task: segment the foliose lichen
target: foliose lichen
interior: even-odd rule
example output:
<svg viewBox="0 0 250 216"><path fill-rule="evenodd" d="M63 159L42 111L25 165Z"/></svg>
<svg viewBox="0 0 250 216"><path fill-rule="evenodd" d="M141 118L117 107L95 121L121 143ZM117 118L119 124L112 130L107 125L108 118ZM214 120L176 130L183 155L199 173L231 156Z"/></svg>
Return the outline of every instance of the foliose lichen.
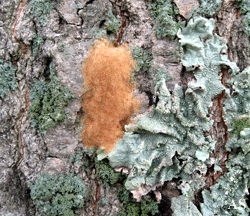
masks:
<svg viewBox="0 0 250 216"><path fill-rule="evenodd" d="M179 188L183 195L176 199L186 204L182 206L185 211L190 211L190 208L194 209L192 215L200 215L199 210L191 203L194 198L194 193L201 189L205 185L207 169L207 165L213 163L217 171L220 170L218 163L210 161L210 154L215 147L216 142L208 135L213 122L209 116L209 110L212 106L212 99L223 91L230 91L221 83L221 78L218 74L225 67L229 68L231 74L237 74L239 70L235 63L229 61L226 55L226 41L217 35L213 35L214 23L214 19L198 18L190 20L186 27L177 33L184 51L182 62L186 69L193 72L195 80L188 83L186 88L176 85L171 95L165 83L165 77L162 73L155 86L155 92L159 99L155 108L150 112L138 118L134 125L128 126L124 137L118 143L113 151L107 155L99 152L99 160L107 156L112 167L117 167L126 168L129 172L125 187L133 193L134 197L140 200L141 196L161 185L166 181L170 181L174 178L180 178L180 183ZM171 206L176 215L181 211L175 204ZM210 192L204 192L204 203L208 202L205 196ZM246 86L239 81L239 85ZM240 95L245 96L242 91ZM236 101L241 99L240 96Z"/></svg>
<svg viewBox="0 0 250 216"><path fill-rule="evenodd" d="M240 12L243 14L245 14L249 12L250 12L250 2L247 0L237 0L237 5L239 9L240 7Z"/></svg>
<svg viewBox="0 0 250 216"><path fill-rule="evenodd" d="M111 166L116 167L128 167L131 171L125 185L128 190L135 190L144 185L152 185L158 182L161 184L181 174L182 167L186 167L186 174L191 174L197 165L197 161L192 163L195 153L198 158L202 159L200 165L208 158L209 149L213 148L214 144L211 139L205 138L202 130L198 130L200 125L205 132L210 128L211 124L206 119L206 113L209 103L204 105L205 109L196 103L203 99L190 88L185 93L180 86L176 86L173 98L166 87L164 76L157 84L156 82L155 92L159 92L159 102L153 111L147 115L138 119L136 123L133 127L131 133L126 133L124 137L115 148L108 156ZM211 101L210 93L201 90L201 94L205 92L204 98ZM183 154L185 150L190 151L190 146L195 147L190 153ZM187 162L180 166L180 159ZM180 155L186 155L181 158L176 155L176 151ZM184 111L184 106L187 111L183 114L179 111ZM222 90L220 89L213 94L217 94ZM201 149L196 154L197 147ZM188 175L185 176L185 171L182 175L188 178ZM197 40L199 40L199 34L197 34ZM186 160L189 159L190 163Z"/></svg>
<svg viewBox="0 0 250 216"><path fill-rule="evenodd" d="M17 87L16 81L17 81L15 74L16 70L17 72L17 67L15 67L10 61L9 63L5 62L1 59L0 60L0 98L2 98L6 96L8 94L9 90L15 90Z"/></svg>
<svg viewBox="0 0 250 216"><path fill-rule="evenodd" d="M173 197L172 200L171 204L171 208L173 211L173 212L172 216L188 216L186 215L193 216L202 216L202 215L193 203L194 202L190 202L189 198L183 195L178 196L180 197Z"/></svg>
<svg viewBox="0 0 250 216"><path fill-rule="evenodd" d="M29 185L31 192L30 194L32 199L33 199L40 212L48 216L56 216L60 215L65 216L73 216L79 213L76 210L84 206L84 203L88 195L86 187L78 176L73 176L75 175L71 173L65 175L61 174L54 176L54 177L48 174L44 173L39 175L34 183Z"/></svg>
<svg viewBox="0 0 250 216"><path fill-rule="evenodd" d="M224 109L224 117L227 124L230 137L226 145L227 150L230 151L230 156L229 160L226 164L228 171L223 177L218 180L216 184L211 187L211 194L208 190L203 191L204 202L201 206L201 209L204 216L211 216L216 214L221 215L249 215L250 209L247 205L245 198L248 193L250 173L250 164L249 160L250 154L250 117L249 113L250 109L250 67L249 67L239 73L233 73L231 80L227 83L232 86L233 91L230 93L229 89L226 89L226 99Z"/></svg>
<svg viewBox="0 0 250 216"><path fill-rule="evenodd" d="M32 127L36 128L40 133L46 133L46 130L56 125L60 121L64 120L66 117L66 112L62 109L69 104L71 99L75 97L69 88L62 85L60 78L56 76L52 64L50 66L50 73L48 81L35 81L30 92L30 96L31 104L29 109L29 113L31 118Z"/></svg>

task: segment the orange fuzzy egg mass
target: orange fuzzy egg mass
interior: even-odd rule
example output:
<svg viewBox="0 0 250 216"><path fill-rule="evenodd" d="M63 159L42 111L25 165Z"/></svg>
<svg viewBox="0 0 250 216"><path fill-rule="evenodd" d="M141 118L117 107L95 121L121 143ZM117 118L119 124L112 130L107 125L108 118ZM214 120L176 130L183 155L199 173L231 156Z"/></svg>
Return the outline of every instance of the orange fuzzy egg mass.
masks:
<svg viewBox="0 0 250 216"><path fill-rule="evenodd" d="M123 137L124 125L129 123L132 114L138 111L141 103L134 96L133 92L136 88L136 84L133 81L132 73L135 67L135 62L127 45L123 45L116 47L109 41L102 39L94 42L94 44L90 49L89 54L83 64L83 69L84 85L87 90L83 96L82 106L85 113L83 120L84 127L82 133L82 138L84 145L90 148L94 147L105 148L106 152L112 151L118 140Z"/></svg>

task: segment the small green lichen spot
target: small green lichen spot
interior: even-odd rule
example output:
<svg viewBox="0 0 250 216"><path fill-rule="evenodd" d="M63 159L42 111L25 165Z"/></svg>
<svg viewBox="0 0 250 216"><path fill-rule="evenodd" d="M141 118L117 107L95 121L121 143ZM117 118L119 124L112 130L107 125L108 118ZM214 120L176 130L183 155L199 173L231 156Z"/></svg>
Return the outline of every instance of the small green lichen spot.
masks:
<svg viewBox="0 0 250 216"><path fill-rule="evenodd" d="M194 17L196 16L211 17L218 11L219 11L221 4L221 0L201 0L201 3L199 8L195 8L193 13L192 16Z"/></svg>
<svg viewBox="0 0 250 216"><path fill-rule="evenodd" d="M33 40L32 47L33 55L36 55L37 54L39 50L41 45L42 45L44 41L42 36L37 34L34 34L32 38Z"/></svg>
<svg viewBox="0 0 250 216"><path fill-rule="evenodd" d="M156 0L151 4L149 8L151 11L151 15L153 18L156 25L156 27L155 31L158 39L162 38L167 36L173 39L176 37L176 34L178 30L181 26L184 26L184 24L175 20L175 15L179 14L179 10L172 0Z"/></svg>
<svg viewBox="0 0 250 216"><path fill-rule="evenodd" d="M53 8L53 5L50 3L54 0L32 0L29 2L30 8L30 9L29 13L31 18L39 22L36 23L40 26L44 27L48 24L46 22L48 18L49 13L50 13Z"/></svg>
<svg viewBox="0 0 250 216"><path fill-rule="evenodd" d="M137 74L138 73L147 73L152 64L153 60L152 53L151 51L143 51L143 49L139 47L134 47L132 51L133 58L136 60L136 67L134 72Z"/></svg>
<svg viewBox="0 0 250 216"><path fill-rule="evenodd" d="M153 200L148 196L144 196L141 201L142 202L138 202L133 198L131 193L123 186L121 190L119 191L117 196L119 201L123 204L123 211L120 211L115 214L117 216L143 216L154 215L159 212L158 206L159 204L157 201Z"/></svg>
<svg viewBox="0 0 250 216"><path fill-rule="evenodd" d="M250 126L250 118L245 117L241 117L243 118L233 119L232 124L232 131L233 129L232 133L237 134L235 135L240 136L240 132L244 130L245 128L249 128Z"/></svg>
<svg viewBox="0 0 250 216"><path fill-rule="evenodd" d="M70 90L70 89L62 85L60 79L56 77L51 66L50 69L50 81L35 81L30 92L31 105L29 109L30 116L32 120L31 121L33 127L37 128L38 132L42 133L46 133L46 130L56 125L60 121L64 120L66 117L66 113L62 110L65 106L69 105L70 100L75 97Z"/></svg>
<svg viewBox="0 0 250 216"><path fill-rule="evenodd" d="M250 35L250 1L248 0L238 0L238 3L237 8L241 9L240 10L240 13L245 16L243 20L243 24L245 28L244 30L245 34Z"/></svg>
<svg viewBox="0 0 250 216"><path fill-rule="evenodd" d="M103 184L105 187L109 187L114 184L124 179L125 175L121 173L115 172L114 168L111 167L108 162L103 160L104 161L97 161L95 164L96 169L96 173L95 177L99 180L103 182Z"/></svg>
<svg viewBox="0 0 250 216"><path fill-rule="evenodd" d="M4 63L4 61L0 59L0 98L2 98L6 96L8 94L9 90L15 90L17 87L16 81L17 81L15 74L15 73L17 69L15 66L10 63Z"/></svg>
<svg viewBox="0 0 250 216"><path fill-rule="evenodd" d="M121 25L121 20L117 18L116 18L111 9L109 9L107 17L107 19L103 24L103 25L100 24L100 26L103 26L103 27L95 31L95 36L94 36L96 39L106 37L110 38L108 39L114 41L117 36L118 33Z"/></svg>
<svg viewBox="0 0 250 216"><path fill-rule="evenodd" d="M107 21L104 24L106 30L111 32L115 34L115 36L118 32L121 24L121 20L117 19L112 12L112 11L110 8L108 13L108 17Z"/></svg>

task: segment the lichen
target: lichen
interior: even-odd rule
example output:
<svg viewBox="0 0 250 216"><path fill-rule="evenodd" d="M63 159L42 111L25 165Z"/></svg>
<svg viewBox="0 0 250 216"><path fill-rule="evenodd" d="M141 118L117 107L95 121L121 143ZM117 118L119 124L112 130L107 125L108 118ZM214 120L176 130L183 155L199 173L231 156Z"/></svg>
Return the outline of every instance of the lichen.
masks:
<svg viewBox="0 0 250 216"><path fill-rule="evenodd" d="M42 36L37 34L34 34L32 38L32 49L33 55L36 55L38 52L40 48L40 47L44 42L44 40Z"/></svg>
<svg viewBox="0 0 250 216"><path fill-rule="evenodd" d="M143 197L142 201L140 202L138 202L133 198L131 193L123 186L118 192L117 196L119 201L123 204L123 210L116 213L115 215L118 216L143 216L154 215L159 212L158 206L158 202L154 200L148 196Z"/></svg>
<svg viewBox="0 0 250 216"><path fill-rule="evenodd" d="M231 80L227 83L232 86L232 94L227 88L226 93L226 99L224 109L224 119L227 124L230 137L226 145L227 150L230 151L230 158L226 165L228 172L223 177L219 179L215 185L211 187L211 194L208 190L203 191L204 202L201 206L201 209L204 216L211 216L216 214L221 215L243 215L247 216L249 214L250 210L246 203L245 196L249 194L248 189L250 174L250 165L249 161L250 153L250 137L248 134L250 123L249 124L250 115L249 117L250 103L250 66L241 72L233 74Z"/></svg>
<svg viewBox="0 0 250 216"><path fill-rule="evenodd" d="M200 4L199 8L195 8L194 11L192 15L193 17L196 16L211 17L217 12L218 12L221 6L221 0L201 0L201 4Z"/></svg>
<svg viewBox="0 0 250 216"><path fill-rule="evenodd" d="M181 178L181 184L179 187L184 195L190 200L194 199L194 193L203 187L205 183L207 170L207 166L210 162L210 154L214 148L216 143L208 134L213 122L208 118L209 110L212 106L212 99L219 94L225 89L218 74L224 66L229 67L235 74L238 69L234 63L230 62L225 54L226 49L225 40L217 35L213 35L214 21L203 18L198 18L189 21L187 26L178 32L180 43L184 47L183 64L187 70L193 71L196 80L187 84L187 88L176 85L171 95L166 85L166 76L161 74L154 88L159 100L155 108L149 113L142 115L134 124L127 127L127 131L124 136L115 147L114 151L108 154L108 158L112 167L126 167L129 171L128 177L125 186L130 191L139 199L151 190L167 181L177 178ZM105 156L100 151L99 156L100 159Z"/></svg>
<svg viewBox="0 0 250 216"><path fill-rule="evenodd" d="M194 97L197 104L197 108L198 116L205 118L208 113L208 109L212 106L212 99L221 92L224 88L221 82L221 77L217 75L221 70L222 65L230 67L233 71L234 74L238 69L235 63L230 62L225 54L227 49L226 42L224 39L216 35L213 36L212 32L214 28L214 22L212 19L208 20L204 18L197 18L197 19L189 21L187 28L183 29L179 34L181 44L184 48L184 56L182 62L187 70L193 70L196 81L189 84L190 89L186 90ZM190 122L190 117L185 120ZM206 43L203 42L207 39Z"/></svg>
<svg viewBox="0 0 250 216"><path fill-rule="evenodd" d="M46 133L47 130L66 118L66 112L62 109L69 104L70 100L75 97L69 88L62 85L60 78L56 76L52 64L50 66L50 73L48 81L35 81L30 92L30 96L31 104L29 109L29 113L31 118L32 127L36 128L40 133Z"/></svg>
<svg viewBox="0 0 250 216"><path fill-rule="evenodd" d="M250 118L248 117L241 116L237 119L233 119L233 120L231 124L232 130L231 132L239 136L237 137L240 137L241 131L242 131L246 128L250 128Z"/></svg>
<svg viewBox="0 0 250 216"><path fill-rule="evenodd" d="M237 7L241 10L239 11L243 14L247 14L246 13L250 12L250 2L247 0L237 0Z"/></svg>
<svg viewBox="0 0 250 216"><path fill-rule="evenodd" d="M193 203L186 196L182 195L178 197L173 197L172 200L171 204L171 208L173 211L173 212L172 216L202 216L202 215Z"/></svg>
<svg viewBox="0 0 250 216"><path fill-rule="evenodd" d="M7 63L6 61L4 64L4 61L0 59L0 98L2 98L6 96L8 94L9 90L14 90L17 88L17 84L16 83L17 79L15 75L16 70L17 72L17 67L14 66L11 62Z"/></svg>
<svg viewBox="0 0 250 216"><path fill-rule="evenodd" d="M240 10L240 12L243 16L244 15L243 23L244 27L244 31L246 35L250 35L250 2L247 0L238 0L237 3L237 8L241 9Z"/></svg>
<svg viewBox="0 0 250 216"><path fill-rule="evenodd" d="M121 25L121 20L117 18L116 17L113 13L111 8L110 8L107 15L107 19L102 21L103 23L102 25L98 25L102 28L96 30L94 38L97 39L104 38L102 37L107 37L111 40L114 41L117 36L118 33Z"/></svg>
<svg viewBox="0 0 250 216"><path fill-rule="evenodd" d="M119 19L115 18L115 16L112 11L112 5L110 1L106 0L94 0L96 1L91 1L83 6L85 7L80 10L79 11L79 15L84 22L83 23L83 28L89 30L83 32L83 38L86 38L99 39L109 35L111 41L112 40L117 36L112 32L117 30L119 22ZM108 31L107 29L109 29L113 31Z"/></svg>
<svg viewBox="0 0 250 216"><path fill-rule="evenodd" d="M153 18L156 25L156 27L155 31L158 39L162 38L167 36L173 39L175 38L178 30L181 26L184 26L184 24L176 21L176 17L175 17L179 12L178 8L176 6L173 2L172 0L156 0L148 7L151 11L151 15Z"/></svg>
<svg viewBox="0 0 250 216"><path fill-rule="evenodd" d="M126 176L122 173L115 172L115 170L111 167L107 161L103 160L101 161L96 161L95 166L96 172L95 176L98 180L98 181L102 182L102 183L105 187L109 187L113 185L118 182L121 182L125 177Z"/></svg>
<svg viewBox="0 0 250 216"><path fill-rule="evenodd" d="M144 51L142 48L138 47L134 47L132 51L133 53L133 58L135 59L136 63L136 67L134 71L135 74L142 73L140 74L147 73L148 73L149 69L151 66L153 62L152 52L150 51Z"/></svg>
<svg viewBox="0 0 250 216"><path fill-rule="evenodd" d="M52 1L54 0L32 0L29 2L30 8L30 9L29 13L31 18L37 21L37 25L44 27L47 25L47 21L49 13L50 13L53 8Z"/></svg>
<svg viewBox="0 0 250 216"><path fill-rule="evenodd" d="M242 165L243 164L239 165L239 159L234 161L232 159L230 160L232 164L229 166L233 165L224 176L219 179L215 185L211 186L211 194L207 189L202 192L204 203L201 203L201 209L203 216L210 216L219 215L223 216L230 215L239 215L248 216L249 210L250 210L247 205L245 198L244 198L248 191L247 186L249 175L246 170L248 169L243 169ZM246 159L245 161L241 155L240 160L249 163ZM246 157L250 156L248 153ZM248 168L249 171L249 165Z"/></svg>
<svg viewBox="0 0 250 216"><path fill-rule="evenodd" d="M108 19L106 20L104 24L105 28L107 31L108 34L108 30L109 31L115 34L116 35L118 34L121 23L121 20L120 20L114 16L114 15L111 9L109 9L108 15Z"/></svg>
<svg viewBox="0 0 250 216"><path fill-rule="evenodd" d="M76 163L81 166L87 175L92 175L93 168L95 171L95 183L101 185L105 188L116 188L118 192L117 193L117 198L124 208L113 215L120 216L145 216L154 215L159 212L158 205L160 204L152 196L148 195L144 197L140 203L135 200L132 195L131 192L124 187L124 183L127 177L124 173L120 172L116 172L110 165L107 159L106 160L98 161L96 158L96 149L88 149L86 152L81 149L74 154L72 154L70 158L72 163ZM101 201L102 205L106 205L109 203L107 198L102 198Z"/></svg>
<svg viewBox="0 0 250 216"><path fill-rule="evenodd" d="M34 201L40 212L48 216L56 216L60 215L65 216L73 216L79 213L76 210L84 206L84 203L88 195L86 186L84 185L79 176L75 176L71 173L65 175L61 174L54 176L54 177L46 173L42 173L44 174L39 175L34 183L35 184L29 184L31 191L30 195Z"/></svg>

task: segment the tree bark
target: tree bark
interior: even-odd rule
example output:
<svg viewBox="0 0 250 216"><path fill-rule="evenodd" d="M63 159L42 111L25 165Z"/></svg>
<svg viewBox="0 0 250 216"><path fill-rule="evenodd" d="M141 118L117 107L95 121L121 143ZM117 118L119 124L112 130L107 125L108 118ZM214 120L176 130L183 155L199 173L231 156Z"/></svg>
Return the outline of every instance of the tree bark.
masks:
<svg viewBox="0 0 250 216"><path fill-rule="evenodd" d="M31 191L29 184L33 184L40 174L47 173L52 176L59 174L74 173L80 177L87 188L89 195L84 207L80 208L79 215L111 215L124 210L123 205L116 196L123 186L121 182L108 187L97 176L95 162L86 152L82 154L82 162L88 164L89 170L82 167L80 162L72 161L72 155L79 155L87 150L80 137L82 128L81 120L84 114L81 106L83 94L86 90L83 84L82 65L94 40L100 36L106 36L118 45L127 43L131 49L140 48L142 54L136 57L137 65L142 61L134 75L138 83L138 89L135 93L141 101L141 114L137 118L153 109L159 101L155 87L157 80L155 71L160 69L170 77L165 81L169 92L172 96L177 84L185 89L196 79L192 71L187 71L182 62L184 52L177 35L171 36L157 37L155 30L159 24L152 15L151 5L157 1L135 0L35 0L2 0L0 8L0 78L6 82L3 78L5 69L9 71L13 66L14 76L9 75L13 83L4 87L0 80L0 136L0 215L43 215L35 204L30 195ZM208 133L211 138L216 141L215 148L209 155L211 163L207 165L207 172L203 175L205 185L195 192L193 202L200 212L200 204L204 202L202 191L207 190L228 172L226 164L230 159L231 153L226 147L227 142L231 139L227 122L224 117L225 112L224 108L227 95L224 90L212 99L212 106L209 111L209 119L214 121ZM245 16L241 13L237 1L222 0L219 9L212 15L200 14L200 16L213 19L215 23L214 33L227 40L227 47L226 54L231 62L235 62L241 71L248 67L250 58L249 49L249 37L245 32L243 23ZM30 110L34 100L33 96L35 82L42 87L44 82L51 86L51 91L57 88L65 93L69 90L75 95L57 103L61 111L53 110L55 117L47 116L52 121L51 125L43 119L35 122ZM149 195L156 200L158 193L159 209L158 215L173 215L173 199L181 195L179 185L181 178L175 178L155 187L155 195ZM180 11L173 19L177 22L182 23L184 28L193 16L192 11L204 1L196 1L176 0L171 2ZM232 76L227 66L220 71L221 83L228 89L233 91L233 87L228 82ZM214 161L218 161L221 171L214 171ZM33 109L37 111L34 116L39 115L37 110L45 105L41 102ZM48 109L58 102L54 101L47 105ZM58 77L60 81L52 81ZM7 88L7 94L2 92Z"/></svg>

